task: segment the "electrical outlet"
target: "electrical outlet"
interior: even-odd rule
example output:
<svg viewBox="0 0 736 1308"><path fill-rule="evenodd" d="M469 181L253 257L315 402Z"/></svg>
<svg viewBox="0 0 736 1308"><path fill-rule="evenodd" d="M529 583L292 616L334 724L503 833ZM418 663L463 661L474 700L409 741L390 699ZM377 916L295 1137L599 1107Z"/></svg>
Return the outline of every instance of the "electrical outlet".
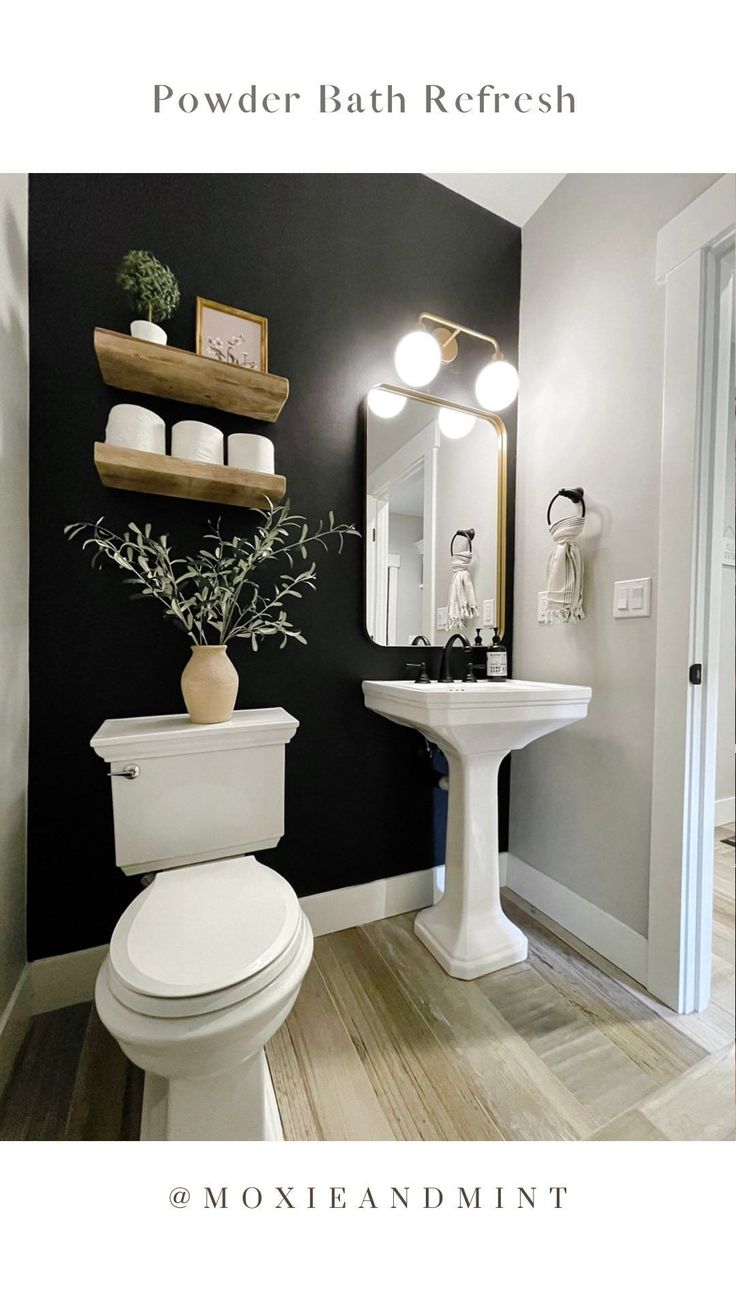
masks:
<svg viewBox="0 0 736 1308"><path fill-rule="evenodd" d="M437 608L437 621L436 625L438 630L446 630L448 623L448 609L446 606Z"/></svg>
<svg viewBox="0 0 736 1308"><path fill-rule="evenodd" d="M537 620L539 623L543 623L546 610L547 596L547 591L538 591Z"/></svg>
<svg viewBox="0 0 736 1308"><path fill-rule="evenodd" d="M495 626L495 599L487 599L483 601L483 614L482 621L484 627L491 627Z"/></svg>

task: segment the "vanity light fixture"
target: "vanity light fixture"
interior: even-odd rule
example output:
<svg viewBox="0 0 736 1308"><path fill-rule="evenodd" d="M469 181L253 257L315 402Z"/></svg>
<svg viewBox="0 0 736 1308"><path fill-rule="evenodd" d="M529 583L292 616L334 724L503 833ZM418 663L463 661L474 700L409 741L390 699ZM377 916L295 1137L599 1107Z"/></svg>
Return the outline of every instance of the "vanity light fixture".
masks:
<svg viewBox="0 0 736 1308"><path fill-rule="evenodd" d="M396 370L400 378L409 386L419 386L428 384L438 373L443 360L441 347L435 336L420 328L405 335L399 342L396 349L394 359Z"/></svg>
<svg viewBox="0 0 736 1308"><path fill-rule="evenodd" d="M367 403L372 413L377 417L384 419L389 419L399 416L406 404L406 396L375 386L368 392Z"/></svg>
<svg viewBox="0 0 736 1308"><path fill-rule="evenodd" d="M474 426L476 421L475 415L446 407L442 407L439 412L438 423L441 432L447 439L461 439L468 435Z"/></svg>
<svg viewBox="0 0 736 1308"><path fill-rule="evenodd" d="M511 404L518 394L519 380L517 371L513 365L499 357L491 362L482 369L476 380L475 391L478 401L481 405L494 411L503 410Z"/></svg>
<svg viewBox="0 0 736 1308"><path fill-rule="evenodd" d="M493 351L491 360L481 371L476 381L476 394L479 404L485 409L496 411L506 408L513 402L518 392L518 375L515 367L504 359L497 339L428 312L423 312L419 315L417 327L402 338L397 346L394 357L397 374L407 386L424 386L436 376L442 364L452 362L458 355L458 336L466 335L488 343ZM437 324L431 332L424 325L428 323Z"/></svg>

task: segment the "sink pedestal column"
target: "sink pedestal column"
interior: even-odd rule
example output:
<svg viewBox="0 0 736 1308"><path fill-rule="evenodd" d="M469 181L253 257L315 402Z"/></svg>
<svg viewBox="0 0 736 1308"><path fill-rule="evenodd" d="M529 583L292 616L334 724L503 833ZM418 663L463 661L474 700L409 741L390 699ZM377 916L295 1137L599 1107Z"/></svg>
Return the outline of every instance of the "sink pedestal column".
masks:
<svg viewBox="0 0 736 1308"><path fill-rule="evenodd" d="M446 741L437 740L449 764L449 796L444 895L437 904L418 913L414 925L416 934L449 974L460 979L471 979L524 960L527 956L527 938L505 915L501 908L498 845L498 771L506 752L462 755L449 751Z"/></svg>

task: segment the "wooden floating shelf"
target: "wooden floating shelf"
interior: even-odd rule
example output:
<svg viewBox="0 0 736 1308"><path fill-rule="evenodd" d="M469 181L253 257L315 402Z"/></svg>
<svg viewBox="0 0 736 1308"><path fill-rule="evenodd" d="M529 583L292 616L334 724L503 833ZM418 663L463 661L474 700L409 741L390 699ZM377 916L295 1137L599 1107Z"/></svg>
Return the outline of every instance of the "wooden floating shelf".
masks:
<svg viewBox="0 0 736 1308"><path fill-rule="evenodd" d="M103 378L109 386L181 401L273 423L279 417L289 393L289 381L284 378L207 358L189 351L153 343L102 328L94 328L94 344Z"/></svg>
<svg viewBox="0 0 736 1308"><path fill-rule="evenodd" d="M255 472L134 450L97 442L94 447L94 460L103 485L113 488L180 498L220 503L248 508L264 509L283 500L286 489L285 478L278 475Z"/></svg>

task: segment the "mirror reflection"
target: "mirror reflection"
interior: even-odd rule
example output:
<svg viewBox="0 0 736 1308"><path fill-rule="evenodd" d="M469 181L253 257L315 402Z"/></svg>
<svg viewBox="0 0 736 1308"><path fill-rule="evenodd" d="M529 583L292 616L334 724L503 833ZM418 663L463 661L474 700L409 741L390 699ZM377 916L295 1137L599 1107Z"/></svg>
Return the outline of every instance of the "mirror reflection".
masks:
<svg viewBox="0 0 736 1308"><path fill-rule="evenodd" d="M454 631L472 641L479 627L487 644L493 626L503 629L503 613L497 601L503 590L503 510L505 491L505 429L497 416L479 416L477 411L377 386L369 393L367 409L366 517L366 627L372 639L383 646L407 646L421 636L431 645L443 645Z"/></svg>

